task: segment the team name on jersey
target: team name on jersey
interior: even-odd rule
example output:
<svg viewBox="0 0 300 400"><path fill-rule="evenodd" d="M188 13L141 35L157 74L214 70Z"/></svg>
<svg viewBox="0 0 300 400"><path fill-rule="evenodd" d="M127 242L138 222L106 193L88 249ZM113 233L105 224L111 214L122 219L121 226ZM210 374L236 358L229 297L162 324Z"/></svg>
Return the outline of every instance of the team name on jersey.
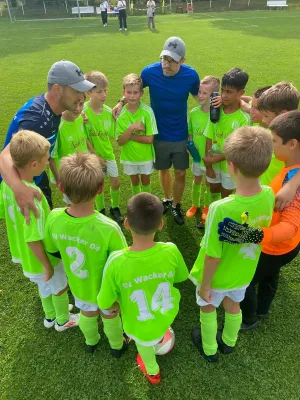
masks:
<svg viewBox="0 0 300 400"><path fill-rule="evenodd" d="M72 145L74 149L75 149L83 144L86 140L85 138L81 138L78 142L72 142Z"/></svg>
<svg viewBox="0 0 300 400"><path fill-rule="evenodd" d="M154 272L146 276L139 276L134 278L133 281L135 282L129 282L123 283L123 287L126 288L130 288L132 287L132 283L139 284L145 282L149 280L158 279L171 278L175 275L173 271L169 271L171 272L157 273Z"/></svg>
<svg viewBox="0 0 300 400"><path fill-rule="evenodd" d="M107 139L108 135L108 133L106 132L100 132L90 131L89 133L91 137L100 137L102 139Z"/></svg>
<svg viewBox="0 0 300 400"><path fill-rule="evenodd" d="M82 244L89 247L92 250L99 251L100 249L100 247L93 243L90 243L82 239L78 236L69 236L65 234L61 234L53 233L52 234L53 239L57 240L61 239L60 240L72 241L78 243L78 244Z"/></svg>

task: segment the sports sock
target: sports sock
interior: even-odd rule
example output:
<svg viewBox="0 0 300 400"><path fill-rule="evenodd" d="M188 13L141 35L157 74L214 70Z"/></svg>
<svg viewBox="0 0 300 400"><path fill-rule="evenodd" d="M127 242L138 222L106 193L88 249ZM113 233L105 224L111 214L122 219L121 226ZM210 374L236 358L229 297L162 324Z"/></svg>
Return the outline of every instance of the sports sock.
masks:
<svg viewBox="0 0 300 400"><path fill-rule="evenodd" d="M227 345L233 347L234 347L237 341L239 329L240 329L242 321L242 313L241 311L237 314L230 314L226 312L225 313L225 322L222 337L223 342Z"/></svg>
<svg viewBox="0 0 300 400"><path fill-rule="evenodd" d="M70 316L69 313L69 303L68 294L66 290L62 295L58 296L54 295L52 295L52 299L53 305L55 309L56 315L56 320L57 324L62 325L69 321Z"/></svg>
<svg viewBox="0 0 300 400"><path fill-rule="evenodd" d="M134 195L139 194L141 192L141 188L140 184L138 185L134 185L136 186L131 185L132 189L133 196Z"/></svg>
<svg viewBox="0 0 300 400"><path fill-rule="evenodd" d="M210 190L211 189L207 186L205 186L206 190L205 188L204 197L204 206L210 207L208 206L211 204L212 200L212 196Z"/></svg>
<svg viewBox="0 0 300 400"><path fill-rule="evenodd" d="M83 315L80 311L79 327L83 334L84 335L86 344L92 346L96 345L99 341L100 337L100 335L98 331L98 316L90 317Z"/></svg>
<svg viewBox="0 0 300 400"><path fill-rule="evenodd" d="M113 208L119 208L120 206L120 189L114 190L111 188L110 188L111 206Z"/></svg>
<svg viewBox="0 0 300 400"><path fill-rule="evenodd" d="M201 184L197 184L193 182L192 187L192 205L199 208L200 206L200 200Z"/></svg>
<svg viewBox="0 0 300 400"><path fill-rule="evenodd" d="M108 339L111 348L117 350L118 350L122 349L123 345L123 333L122 322L119 314L117 316L111 319L108 319L101 317L102 319L104 332Z"/></svg>
<svg viewBox="0 0 300 400"><path fill-rule="evenodd" d="M213 202L217 201L221 199L221 193L211 193L211 202Z"/></svg>
<svg viewBox="0 0 300 400"><path fill-rule="evenodd" d="M44 312L45 316L45 317L47 320L51 320L55 319L56 315L52 300L52 295L49 296L45 298L42 297L40 291L39 294Z"/></svg>
<svg viewBox="0 0 300 400"><path fill-rule="evenodd" d="M143 346L137 343L136 342L136 346L139 353L144 363L147 373L147 374L151 375L155 375L159 373L160 369L158 364L156 360L155 350L154 346Z"/></svg>
<svg viewBox="0 0 300 400"><path fill-rule="evenodd" d="M102 194L97 195L95 201L95 205L97 210L100 211L103 209L105 209L105 206L104 193L100 193Z"/></svg>
<svg viewBox="0 0 300 400"><path fill-rule="evenodd" d="M203 351L207 356L212 355L214 355L217 351L218 346L217 343L216 337L217 333L217 317L216 310L212 311L214 312L209 313L205 313L201 311L200 312L201 331Z"/></svg>
<svg viewBox="0 0 300 400"><path fill-rule="evenodd" d="M151 182L149 185L143 185L142 183L141 188L141 192L144 192L151 193L151 188L152 190L151 186Z"/></svg>

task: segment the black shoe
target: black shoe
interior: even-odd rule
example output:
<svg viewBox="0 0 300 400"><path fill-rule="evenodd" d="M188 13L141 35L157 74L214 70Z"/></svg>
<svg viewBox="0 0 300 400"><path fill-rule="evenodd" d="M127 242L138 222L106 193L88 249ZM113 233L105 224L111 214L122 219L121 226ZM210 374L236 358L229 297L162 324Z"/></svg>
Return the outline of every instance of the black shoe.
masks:
<svg viewBox="0 0 300 400"><path fill-rule="evenodd" d="M106 212L105 208L99 211L99 212L105 216L106 216Z"/></svg>
<svg viewBox="0 0 300 400"><path fill-rule="evenodd" d="M171 200L162 200L163 208L163 214L165 215L172 206L173 201Z"/></svg>
<svg viewBox="0 0 300 400"><path fill-rule="evenodd" d="M268 312L263 314L261 313L262 314L257 314L257 318L260 320L264 320L268 318L269 314Z"/></svg>
<svg viewBox="0 0 300 400"><path fill-rule="evenodd" d="M255 330L257 328L258 324L258 322L257 321L252 324L250 324L242 323L240 328L240 332L243 332L251 330Z"/></svg>
<svg viewBox="0 0 300 400"><path fill-rule="evenodd" d="M118 349L112 349L111 347L110 351L111 355L116 358L120 358L127 349L129 344L131 340L132 339L128 338L124 333L123 338L123 345L121 349L117 350Z"/></svg>
<svg viewBox="0 0 300 400"><path fill-rule="evenodd" d="M204 229L205 229L205 222L204 224L201 220L201 223L200 221L198 225L197 223L197 228L201 230Z"/></svg>
<svg viewBox="0 0 300 400"><path fill-rule="evenodd" d="M234 351L234 347L226 345L223 341L222 336L222 332L220 331L218 331L217 335L217 339L218 347L219 351L223 354L229 354L233 352Z"/></svg>
<svg viewBox="0 0 300 400"><path fill-rule="evenodd" d="M110 212L112 217L116 222L120 224L121 223L122 223L124 219L122 215L121 214L120 209L119 207L115 207L115 208L110 207Z"/></svg>
<svg viewBox="0 0 300 400"><path fill-rule="evenodd" d="M205 360L209 362L217 362L218 360L218 355L217 351L214 355L210 355L208 356L204 353L202 343L201 331L200 328L195 328L193 329L192 330L192 339L193 343L195 346L199 351Z"/></svg>
<svg viewBox="0 0 300 400"><path fill-rule="evenodd" d="M86 343L85 347L85 351L88 353L93 355L96 350L97 346L98 346L99 342L97 344L93 345L87 345Z"/></svg>
<svg viewBox="0 0 300 400"><path fill-rule="evenodd" d="M172 214L174 217L175 222L179 225L183 225L184 223L184 217L181 209L181 205L179 204L177 204L176 207L174 207L172 206L171 210Z"/></svg>

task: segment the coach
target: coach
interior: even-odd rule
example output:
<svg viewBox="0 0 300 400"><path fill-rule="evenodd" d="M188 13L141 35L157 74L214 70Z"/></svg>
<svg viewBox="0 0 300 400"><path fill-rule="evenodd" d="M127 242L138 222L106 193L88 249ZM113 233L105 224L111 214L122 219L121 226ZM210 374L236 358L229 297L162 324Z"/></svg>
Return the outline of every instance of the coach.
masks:
<svg viewBox="0 0 300 400"><path fill-rule="evenodd" d="M161 62L152 64L143 69L141 76L144 87L149 87L150 98L151 106L154 112L156 119L159 133L155 137L154 144L156 156L154 167L160 171L160 179L164 195L163 203L165 214L170 208L176 222L180 225L184 224L184 218L180 204L183 194L185 186L186 169L189 167L189 159L186 147L188 135L187 118L187 102L190 92L198 102L198 97L197 97L200 81L198 74L192 67L184 64L185 60L186 47L184 42L179 37L171 37L166 42L160 56ZM113 110L115 116L119 114L121 107L126 102L122 98L119 103ZM173 184L170 169L173 164L175 177ZM172 197L172 188L173 190L173 200Z"/></svg>
<svg viewBox="0 0 300 400"><path fill-rule="evenodd" d="M74 111L80 101L84 100L84 92L92 89L95 85L84 79L83 73L77 65L69 61L62 60L53 64L48 74L48 89L46 93L29 100L16 114L9 127L5 138L4 149L0 156L0 169L2 176L5 181L12 189L15 195L16 200L28 223L30 208L37 216L37 211L34 201L34 197L41 198L38 191L23 184L18 174L13 165L10 153L10 142L13 134L20 130L30 130L38 133L47 139L50 143L50 151L53 149L56 139L61 118L61 113L66 110ZM45 172L40 176L35 178L35 182L41 189L45 195L51 208L52 207L51 192L47 175Z"/></svg>

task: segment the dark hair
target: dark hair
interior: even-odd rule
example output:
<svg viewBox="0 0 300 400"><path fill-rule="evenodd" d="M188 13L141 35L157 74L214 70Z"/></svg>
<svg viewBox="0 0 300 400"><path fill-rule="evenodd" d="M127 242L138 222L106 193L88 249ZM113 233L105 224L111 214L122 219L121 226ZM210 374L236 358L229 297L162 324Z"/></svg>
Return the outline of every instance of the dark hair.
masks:
<svg viewBox="0 0 300 400"><path fill-rule="evenodd" d="M282 143L285 144L290 140L295 139L300 142L300 110L295 110L289 112L278 115L270 124L269 129L282 139Z"/></svg>
<svg viewBox="0 0 300 400"><path fill-rule="evenodd" d="M256 99L260 98L260 97L264 92L272 87L273 86L265 86L265 87L257 89L254 93L254 96Z"/></svg>
<svg viewBox="0 0 300 400"><path fill-rule="evenodd" d="M127 218L131 229L134 232L141 235L148 235L154 233L157 229L161 220L163 213L163 206L159 198L149 193L141 193L134 196L128 201L127 208Z"/></svg>
<svg viewBox="0 0 300 400"><path fill-rule="evenodd" d="M238 68L233 68L223 75L222 80L222 87L227 86L232 87L238 90L243 90L248 82L249 76L246 72Z"/></svg>

